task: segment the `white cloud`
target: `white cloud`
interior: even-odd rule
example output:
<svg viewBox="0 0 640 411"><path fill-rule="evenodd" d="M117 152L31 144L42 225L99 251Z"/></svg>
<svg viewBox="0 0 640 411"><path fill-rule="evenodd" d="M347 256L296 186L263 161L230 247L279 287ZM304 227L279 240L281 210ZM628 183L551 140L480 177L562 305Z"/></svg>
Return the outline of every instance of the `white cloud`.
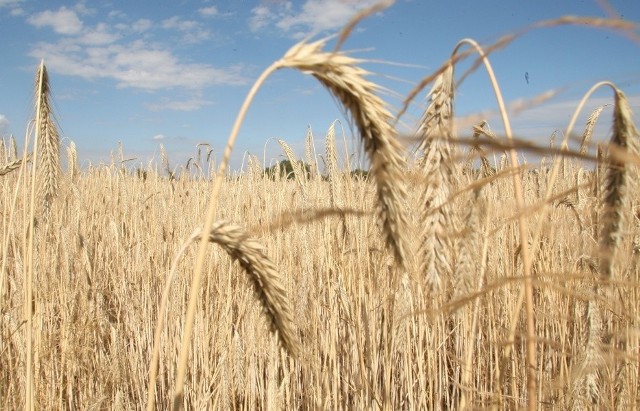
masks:
<svg viewBox="0 0 640 411"><path fill-rule="evenodd" d="M116 41L120 37L118 34L112 33L108 25L104 23L98 23L95 29L85 29L82 34L77 40L79 43L87 45L103 45L110 44Z"/></svg>
<svg viewBox="0 0 640 411"><path fill-rule="evenodd" d="M211 105L213 102L206 100L199 96L195 96L189 99L180 101L163 98L156 102L146 104L147 108L153 111L171 110L174 111L191 111L196 110L208 105Z"/></svg>
<svg viewBox="0 0 640 411"><path fill-rule="evenodd" d="M160 141L165 140L166 136L162 134L157 134L152 137L152 140L156 141Z"/></svg>
<svg viewBox="0 0 640 411"><path fill-rule="evenodd" d="M182 33L182 42L194 44L207 40L211 38L211 32L204 27L201 23L193 20L184 20L176 16L162 21L162 28L171 30L176 30Z"/></svg>
<svg viewBox="0 0 640 411"><path fill-rule="evenodd" d="M265 5L258 5L251 10L252 17L249 20L249 27L252 32L256 32L274 22L278 19L278 11L281 13L283 9L287 10L285 5L278 5L278 10L273 9Z"/></svg>
<svg viewBox="0 0 640 411"><path fill-rule="evenodd" d="M342 27L359 11L369 7L379 2L379 0L308 0L298 9L294 11L293 2L279 2L275 4L262 4L252 9L249 24L250 29L255 32L269 25L273 24L282 31L298 37L308 34L315 34L325 31L336 30Z"/></svg>
<svg viewBox="0 0 640 411"><path fill-rule="evenodd" d="M96 12L96 10L91 8L87 7L85 1L81 0L74 6L74 10L78 12L79 14L84 15L94 15Z"/></svg>
<svg viewBox="0 0 640 411"><path fill-rule="evenodd" d="M49 10L38 13L28 18L27 21L31 24L37 27L51 27L56 33L68 35L72 35L80 33L83 28L83 23L78 17L75 11L69 9L63 6L57 11L51 11Z"/></svg>
<svg viewBox="0 0 640 411"><path fill-rule="evenodd" d="M7 129L8 131L9 125L9 121L5 115L1 114L0 115L0 133L6 132Z"/></svg>
<svg viewBox="0 0 640 411"><path fill-rule="evenodd" d="M209 7L205 7L198 10L199 14L204 17L213 17L218 15L219 14L218 10L215 6L211 6Z"/></svg>
<svg viewBox="0 0 640 411"><path fill-rule="evenodd" d="M112 10L107 15L109 19L124 18L126 17L126 14L123 12L119 10Z"/></svg>
<svg viewBox="0 0 640 411"><path fill-rule="evenodd" d="M110 23L99 23L92 27L86 24L75 11L63 7L57 11L45 11L29 18L28 22L37 27L50 27L59 37L34 44L28 55L38 59L44 58L51 72L93 80L106 79L115 81L117 88L134 88L149 91L168 90L181 91L182 97L157 97L145 106L150 110L193 111L213 103L203 98L204 88L216 85L240 85L248 82L241 73L245 70L242 66L219 68L206 64L181 61L169 46L153 40L154 29L172 30L181 37L181 43L201 41L211 35L200 22L175 17L156 23L146 18L127 22L127 15L117 13L107 17L115 20ZM159 134L152 137L153 140L165 140L166 136Z"/></svg>
<svg viewBox="0 0 640 411"><path fill-rule="evenodd" d="M75 41L63 40L56 43L39 43L29 54L36 58L44 58L50 70L62 74L82 77L87 79L106 78L116 79L118 87L124 88L128 87L149 90L156 90L170 88L182 88L190 90L198 90L211 85L223 84L240 85L246 82L238 68L222 69L206 64L180 62L170 51L154 47L141 40L128 44L111 44L92 47L83 47Z"/></svg>
<svg viewBox="0 0 640 411"><path fill-rule="evenodd" d="M25 0L0 0L0 8L3 7L10 7L14 6L23 2Z"/></svg>
<svg viewBox="0 0 640 411"><path fill-rule="evenodd" d="M146 90L155 90L177 88L194 91L199 91L206 87L219 84L232 85L246 84L246 80L241 74L242 68L237 67L225 68L217 68L208 64L196 63L184 63L166 46L151 42L149 34L132 41L123 41L133 35L147 32L155 25L151 20L140 19L130 24L119 23L115 24L99 23L94 27L86 26L79 18L75 11L63 7L57 11L44 11L29 18L28 22L38 27L52 27L55 32L64 36L56 41L39 42L34 45L29 55L39 60L44 58L49 69L53 72L92 80L102 78L115 80L119 88L136 88ZM175 30L182 35L181 43L202 41L210 35L199 22L174 17L161 22L159 27L169 30ZM208 103L194 98L187 101L164 104L165 108L180 110L191 110ZM81 7L85 12L89 12L87 8Z"/></svg>
<svg viewBox="0 0 640 411"><path fill-rule="evenodd" d="M0 0L0 9L6 8L10 9L9 14L14 17L23 15L25 13L23 8L19 6L23 4L24 0Z"/></svg>
<svg viewBox="0 0 640 411"><path fill-rule="evenodd" d="M142 33L150 29L153 25L153 24L150 20L146 19L139 19L132 24L131 27L134 32Z"/></svg>

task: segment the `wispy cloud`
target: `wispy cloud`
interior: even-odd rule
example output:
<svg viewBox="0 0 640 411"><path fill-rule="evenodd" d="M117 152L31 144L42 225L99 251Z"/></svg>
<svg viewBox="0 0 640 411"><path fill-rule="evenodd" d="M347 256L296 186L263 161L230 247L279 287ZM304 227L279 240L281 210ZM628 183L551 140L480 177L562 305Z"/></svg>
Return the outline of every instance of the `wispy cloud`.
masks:
<svg viewBox="0 0 640 411"><path fill-rule="evenodd" d="M76 12L63 6L58 11L51 11L49 10L38 13L28 18L27 22L37 27L49 27L59 34L71 35L78 34L83 30L83 24L76 13Z"/></svg>
<svg viewBox="0 0 640 411"><path fill-rule="evenodd" d="M153 25L154 24L150 21L152 20L144 19L140 19L136 21L131 25L132 30L137 33L141 33L145 32L150 29Z"/></svg>
<svg viewBox="0 0 640 411"><path fill-rule="evenodd" d="M278 15L276 10L272 7L265 5L258 5L251 10L251 16L249 20L249 27L252 32L256 32L273 23L278 20ZM282 5L277 7L281 9Z"/></svg>
<svg viewBox="0 0 640 411"><path fill-rule="evenodd" d="M61 36L56 40L37 42L27 54L38 59L44 58L50 70L60 74L82 77L88 80L101 79L114 79L118 88L134 88L151 91L176 88L186 90L194 96L179 102L163 101L148 106L154 109L193 110L210 103L200 98L203 88L218 85L241 85L246 83L241 67L218 68L209 64L182 61L166 42L153 41L151 30L174 30L181 35L180 44L187 42L199 42L211 36L200 22L175 17L155 23L147 19L141 19L125 24L121 22L100 22L91 27L80 19L81 13L62 6L58 11L44 11L27 18L28 22L37 28L49 28ZM127 15L110 13L113 19L125 19ZM82 13L91 13L87 8Z"/></svg>
<svg viewBox="0 0 640 411"><path fill-rule="evenodd" d="M249 24L250 29L255 32L273 25L283 32L296 37L301 37L310 34L316 34L326 31L335 30L344 26L352 16L361 10L376 4L379 0L307 0L297 9L291 1L263 3L252 9Z"/></svg>
<svg viewBox="0 0 640 411"><path fill-rule="evenodd" d="M0 0L0 11L4 8L10 9L9 10L10 15L15 16L19 16L24 14L24 11L21 6L24 2L24 0Z"/></svg>
<svg viewBox="0 0 640 411"><path fill-rule="evenodd" d="M194 44L211 39L211 32L200 22L193 20L184 20L177 16L175 16L163 21L161 26L165 29L176 30L182 34L182 42L187 43Z"/></svg>
<svg viewBox="0 0 640 411"><path fill-rule="evenodd" d="M208 7L200 8L198 11L199 14L204 17L214 17L218 15L219 13L218 9L214 6L212 6Z"/></svg>
<svg viewBox="0 0 640 411"><path fill-rule="evenodd" d="M147 108L152 111L161 111L165 110L178 111L192 111L213 104L211 101L203 99L201 96L195 95L187 100L175 100L164 97L151 103L146 104Z"/></svg>
<svg viewBox="0 0 640 411"><path fill-rule="evenodd" d="M156 134L158 135L154 135L151 139L155 141L161 141L165 140L166 136L162 134Z"/></svg>
<svg viewBox="0 0 640 411"><path fill-rule="evenodd" d="M24 0L0 0L0 8L7 7L11 7L15 6L24 2Z"/></svg>
<svg viewBox="0 0 640 411"><path fill-rule="evenodd" d="M87 79L106 78L116 79L118 88L128 87L149 90L157 90L171 88L180 88L198 90L208 86L225 84L230 85L240 85L246 82L238 68L222 69L206 64L180 62L178 58L169 51L151 45L141 39L127 44L110 44L97 47L82 47L76 42L62 40L56 43L38 43L30 53L33 57L44 58L51 70L62 74L82 77Z"/></svg>
<svg viewBox="0 0 640 411"><path fill-rule="evenodd" d="M9 14L14 17L24 15L24 10L21 6L24 2L24 0L0 0L0 12L4 8L9 9Z"/></svg>

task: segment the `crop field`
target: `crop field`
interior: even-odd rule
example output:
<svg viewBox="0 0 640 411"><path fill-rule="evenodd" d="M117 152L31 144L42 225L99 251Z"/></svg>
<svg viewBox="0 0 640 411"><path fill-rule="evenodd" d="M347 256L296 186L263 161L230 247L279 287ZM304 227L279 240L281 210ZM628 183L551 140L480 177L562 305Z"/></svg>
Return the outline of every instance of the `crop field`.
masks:
<svg viewBox="0 0 640 411"><path fill-rule="evenodd" d="M490 71L490 62L476 43L463 43L444 64L415 89L415 95L430 96L415 134L416 151L401 146L393 115L355 58L318 42L296 44L259 79L240 112L228 146L232 147L252 95L271 72L288 67L314 76L349 114L367 159L368 171L356 170L339 160L346 156L333 124L321 137L308 132L304 152L295 153L286 141L279 141L286 159L272 168L250 155L241 170L228 170L228 154L214 162L206 145L184 166L171 169L168 161L186 163L165 153L159 163L136 168L125 160L126 144L111 163L80 168L74 144L61 145L51 107L48 75L44 64L37 70L35 115L22 151L14 138L3 138L0 150L0 409L76 410L177 409L264 410L583 409L640 409L640 245L639 136L624 91L607 82L595 86L612 90L611 106L594 111L586 124L570 124L566 136L577 136L578 148L540 146L513 138L505 117L505 135L494 135L486 122L480 122L460 138L453 126L455 63L464 56ZM594 126L605 115L613 118L610 136L593 136ZM591 24L610 27L624 23L600 20ZM528 155L540 158L533 164L521 160ZM582 23L565 19L547 25Z"/></svg>

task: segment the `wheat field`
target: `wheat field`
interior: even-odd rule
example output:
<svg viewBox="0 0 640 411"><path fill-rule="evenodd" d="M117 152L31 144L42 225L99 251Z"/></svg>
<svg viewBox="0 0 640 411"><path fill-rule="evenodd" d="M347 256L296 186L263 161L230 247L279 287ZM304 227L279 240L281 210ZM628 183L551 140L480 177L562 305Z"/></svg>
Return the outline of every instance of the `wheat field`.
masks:
<svg viewBox="0 0 640 411"><path fill-rule="evenodd" d="M507 121L504 136L495 136L483 122L473 128L473 139L458 138L453 127L454 66L462 54L458 51L414 91L430 96L416 133L417 151L414 159L400 146L393 116L358 61L347 54L325 52L325 42L299 43L267 70L246 102L273 70L294 69L315 76L351 116L370 166L367 174L339 165L334 126L320 139L309 132L302 161L285 141L279 141L291 167L289 175L283 161L270 171L253 155L242 170L227 170L228 152L220 162L201 154L180 170L170 169L166 152L161 163L131 168L122 153L110 164L80 168L74 143L66 147L65 170L60 165L63 154L49 99L49 79L43 63L36 78L36 109L23 154L14 139L3 139L0 154L0 194L2 201L2 244L0 290L0 409L114 409L332 410L513 409L640 409L640 340L639 315L640 197L638 193L638 134L624 93L611 83L597 85L613 89L612 108L594 112L582 132L580 150L537 148L513 139ZM593 126L601 114L614 116L611 137L592 143ZM529 150L543 158L527 165L518 156ZM229 142L229 153L244 117L244 106ZM486 53L479 49L480 61L490 70ZM324 167L318 164L317 150L323 152ZM567 19L549 24L581 23Z"/></svg>

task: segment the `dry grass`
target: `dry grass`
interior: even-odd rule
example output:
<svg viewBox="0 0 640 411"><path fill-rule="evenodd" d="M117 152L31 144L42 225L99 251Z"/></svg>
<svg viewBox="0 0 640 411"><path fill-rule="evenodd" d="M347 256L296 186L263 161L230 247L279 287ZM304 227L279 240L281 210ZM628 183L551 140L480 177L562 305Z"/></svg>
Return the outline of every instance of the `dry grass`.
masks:
<svg viewBox="0 0 640 411"><path fill-rule="evenodd" d="M322 42L296 44L259 82L277 68L294 68L315 76L338 100L354 121L372 167L370 179L353 178L338 166L332 124L327 137L329 179L307 178L305 169L294 170L296 181L262 173L264 165L251 155L248 172L229 178L225 169L235 136L231 138L217 174L211 149L203 165L200 150L177 178L162 147L162 171L150 166L142 171L127 168L123 145L111 165L79 169L75 145L68 147L69 179L59 180L56 159L45 160L57 146L49 103L40 100L38 136L45 136L28 164L26 150L20 161L14 145L2 145L2 168L21 167L0 178L2 253L0 288L0 409L179 409L487 409L552 408L635 409L640 407L640 296L638 191L631 187L638 166L637 133L626 98L615 86L613 133L608 151L594 165L586 151L600 110L588 119L580 152L546 149L491 134L486 124L473 128L468 150L451 130L455 57L432 77L431 102L418 129L426 159L418 167L406 166L389 111L358 60L340 52L326 52ZM57 201L48 196L46 224L36 225L35 191L42 185L45 193L56 186ZM546 155L539 165L519 166L515 157L518 148ZM202 192L212 192L204 237L193 220L208 206ZM304 152L306 163L317 163L310 129ZM484 154L490 150L506 152L499 164L491 164ZM296 165L296 155L285 141L280 142L288 159ZM413 250L428 249L419 257L420 269L412 267ZM478 155L482 168L457 163ZM418 233L425 228L422 238L408 232L410 220ZM512 166L507 166L506 151L512 154ZM317 164L311 164L314 177L319 175ZM39 97L49 93L40 83ZM189 246L200 238L199 250Z"/></svg>

